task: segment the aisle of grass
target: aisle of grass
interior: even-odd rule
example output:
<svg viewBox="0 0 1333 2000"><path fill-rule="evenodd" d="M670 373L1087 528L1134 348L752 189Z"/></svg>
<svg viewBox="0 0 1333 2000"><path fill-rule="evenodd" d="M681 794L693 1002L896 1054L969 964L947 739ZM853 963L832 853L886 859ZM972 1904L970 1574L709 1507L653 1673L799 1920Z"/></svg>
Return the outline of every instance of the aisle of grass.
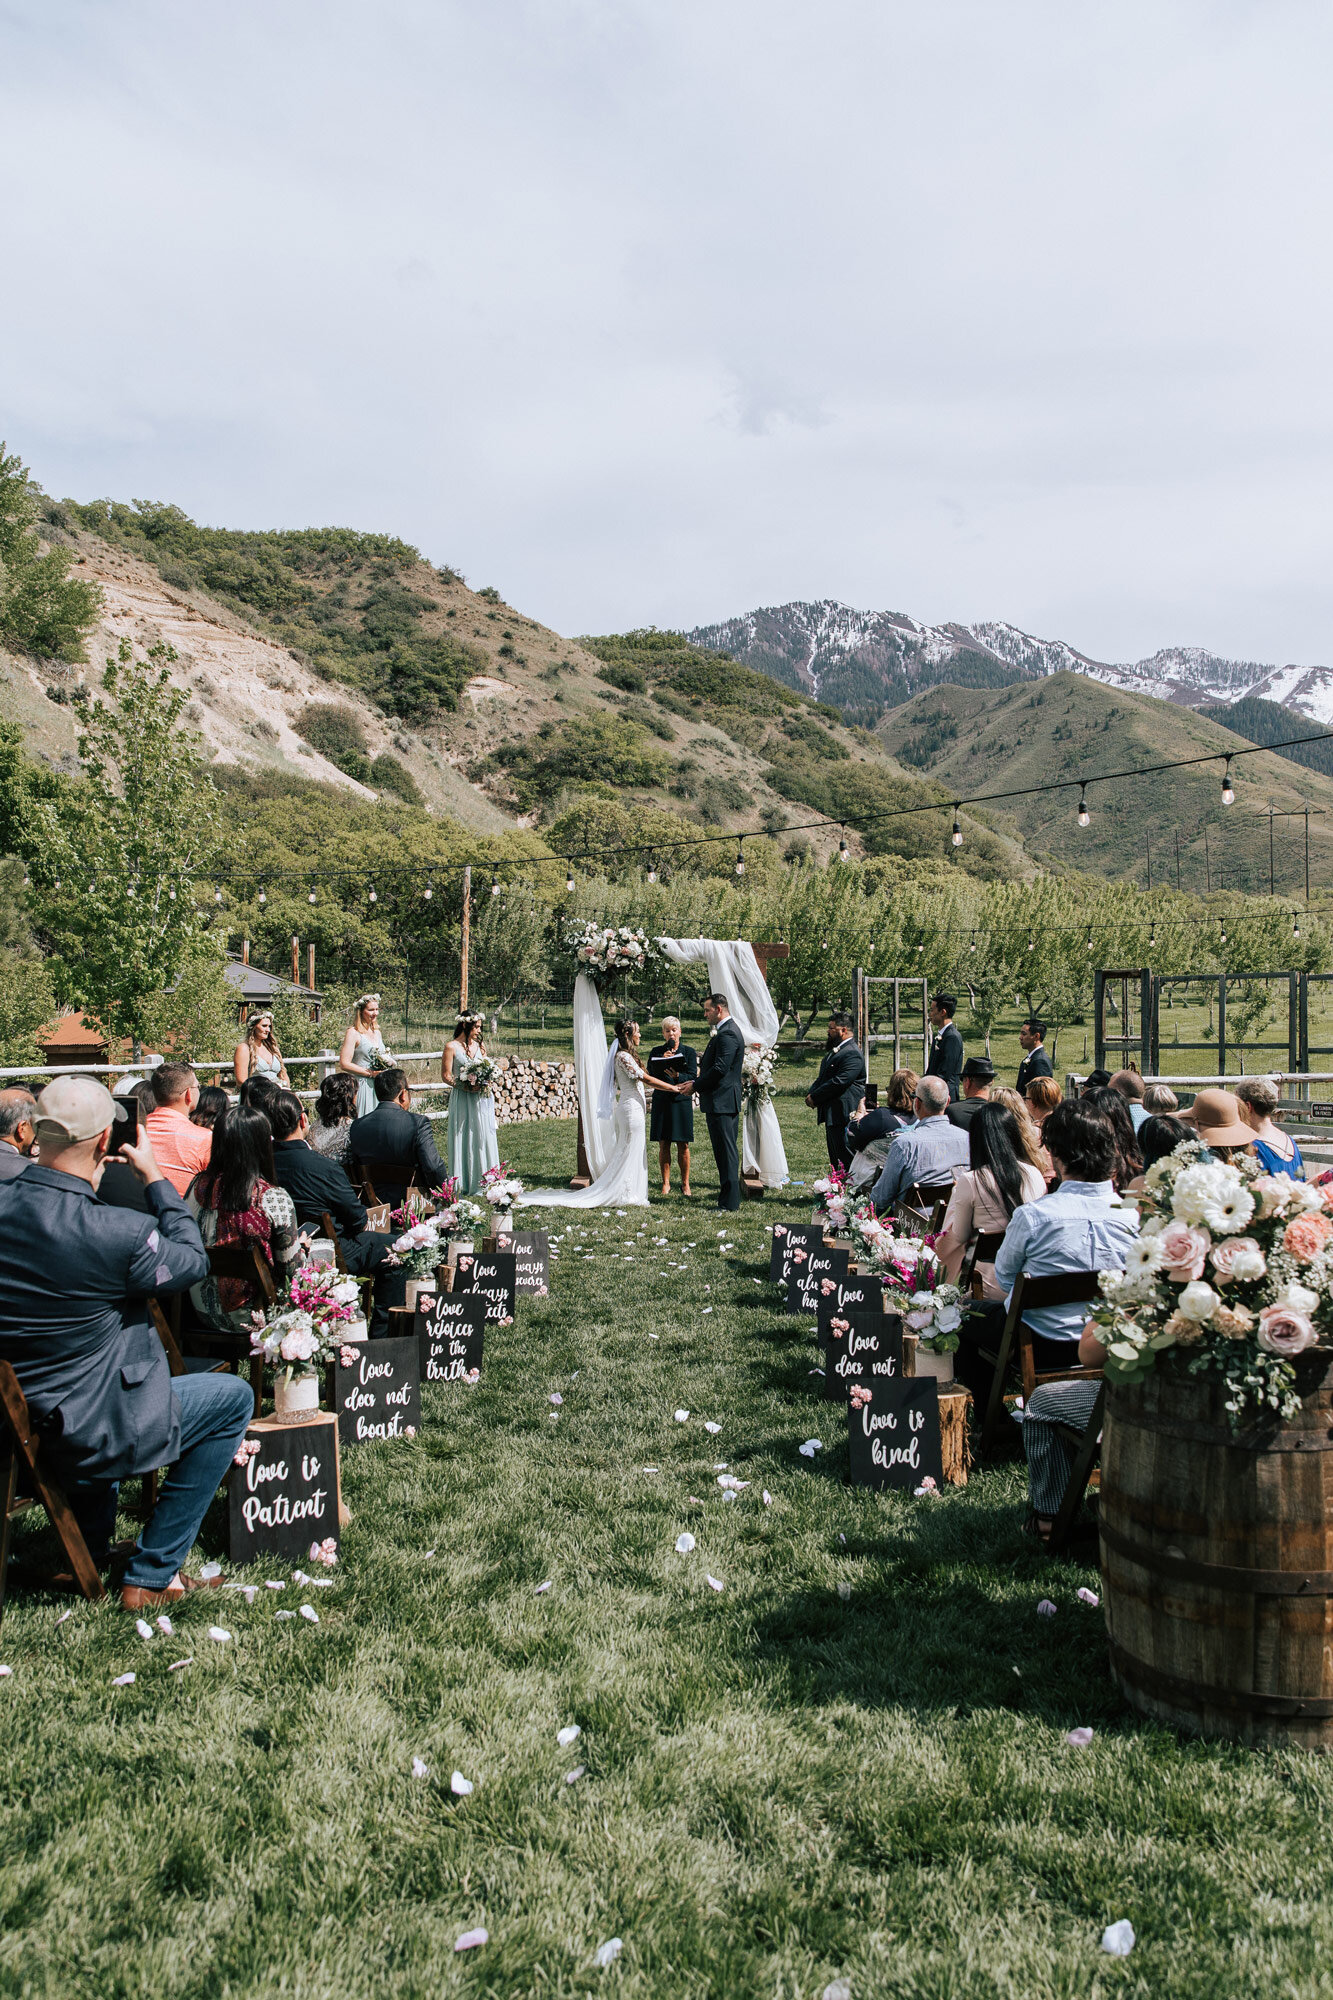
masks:
<svg viewBox="0 0 1333 2000"><path fill-rule="evenodd" d="M1329 1774L1320 1761L1183 1743L1132 1722L1108 1681L1101 1617L1075 1598L1092 1573L1048 1564L1022 1535L1018 1473L993 1472L939 1501L873 1496L842 1486L844 1417L817 1399L807 1325L779 1313L764 1274L767 1227L808 1197L744 1210L726 1238L703 1202L570 1221L552 1293L495 1340L478 1389L428 1390L421 1436L348 1454L344 1490L355 1515L333 1589L304 1592L277 1563L250 1573L288 1579L284 1593L217 1593L178 1616L176 1637L142 1642L120 1609L12 1598L0 1643L4 1783L0 1992L38 1996L379 1996L607 1994L797 2000L846 1977L856 1997L1313 1994L1329 1992ZM507 1132L509 1156L530 1181L567 1173L572 1135L564 1125ZM798 1175L817 1163L808 1112L783 1105ZM1100 1956L1102 1926L1128 1915L1141 1940L1128 1962ZM321 1622L275 1621L274 1603L311 1602ZM600 1972L591 1955L610 1936L625 1940L617 1965ZM719 1465L751 1483L735 1503L721 1499ZM492 1942L456 1958L454 1939L479 1924ZM1075 1723L1097 1731L1088 1751L1064 1744ZM455 1767L476 1785L470 1798L450 1795ZM813 1435L827 1447L811 1464L796 1449ZM234 1635L226 1646L205 1637L215 1617Z"/></svg>

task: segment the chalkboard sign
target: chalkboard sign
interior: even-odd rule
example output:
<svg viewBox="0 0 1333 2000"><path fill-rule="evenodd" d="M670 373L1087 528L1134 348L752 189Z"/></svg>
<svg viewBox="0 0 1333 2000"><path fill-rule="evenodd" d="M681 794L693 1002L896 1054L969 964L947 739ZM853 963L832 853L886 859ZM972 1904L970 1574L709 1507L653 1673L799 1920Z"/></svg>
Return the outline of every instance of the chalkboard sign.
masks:
<svg viewBox="0 0 1333 2000"><path fill-rule="evenodd" d="M477 1293L449 1293L419 1296L415 1324L419 1347L420 1374L422 1382L455 1382L469 1379L481 1369L485 1318L485 1300Z"/></svg>
<svg viewBox="0 0 1333 2000"><path fill-rule="evenodd" d="M340 1436L344 1444L403 1437L416 1432L420 1425L420 1370L418 1342L415 1337L369 1341L359 1346L352 1366L335 1365L335 1400Z"/></svg>
<svg viewBox="0 0 1333 2000"><path fill-rule="evenodd" d="M769 1278L785 1286L790 1275L792 1252L798 1248L808 1250L823 1244L823 1226L800 1224L775 1224L772 1233Z"/></svg>
<svg viewBox="0 0 1333 2000"><path fill-rule="evenodd" d="M292 1426L269 1418L252 1424L246 1432L246 1445L258 1443L258 1451L248 1456L244 1465L233 1465L228 1478L229 1556L234 1563L246 1563L262 1555L307 1558L311 1544L339 1538L339 1491L336 1423L330 1414L306 1423Z"/></svg>
<svg viewBox="0 0 1333 2000"><path fill-rule="evenodd" d="M932 1378L858 1383L849 1392L849 1471L852 1485L915 1489L929 1475L938 1487L944 1484L937 1382Z"/></svg>
<svg viewBox="0 0 1333 2000"><path fill-rule="evenodd" d="M549 1233L542 1231L514 1232L509 1240L516 1260L516 1295L547 1296L550 1285L551 1253Z"/></svg>
<svg viewBox="0 0 1333 2000"><path fill-rule="evenodd" d="M802 1253L802 1246L793 1252L793 1261L787 1285L787 1311L814 1316L822 1294L821 1285L823 1280L842 1281L848 1276L849 1252L846 1248L829 1248L821 1242Z"/></svg>
<svg viewBox="0 0 1333 2000"><path fill-rule="evenodd" d="M826 1400L844 1401L851 1382L902 1380L903 1373L902 1323L898 1315L877 1311L853 1311L829 1321L829 1336L825 1354L824 1392Z"/></svg>
<svg viewBox="0 0 1333 2000"><path fill-rule="evenodd" d="M834 1316L844 1318L851 1312L883 1312L883 1281L878 1275L850 1273L840 1280L826 1279L821 1281L817 1303L818 1337L821 1344L827 1344L829 1323Z"/></svg>
<svg viewBox="0 0 1333 2000"><path fill-rule="evenodd" d="M486 1324L503 1326L511 1324L514 1318L517 1282L517 1257L513 1251L499 1252L463 1253L458 1258L454 1270L453 1293L476 1293L486 1299Z"/></svg>

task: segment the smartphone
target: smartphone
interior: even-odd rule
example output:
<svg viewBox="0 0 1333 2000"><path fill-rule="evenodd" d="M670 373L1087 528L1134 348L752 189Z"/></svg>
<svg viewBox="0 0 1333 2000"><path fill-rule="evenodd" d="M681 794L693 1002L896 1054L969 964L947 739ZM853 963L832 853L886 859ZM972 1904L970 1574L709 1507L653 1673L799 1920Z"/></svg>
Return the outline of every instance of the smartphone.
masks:
<svg viewBox="0 0 1333 2000"><path fill-rule="evenodd" d="M867 1110L878 1108L878 1084L871 1082L866 1082L864 1098L865 1104Z"/></svg>
<svg viewBox="0 0 1333 2000"><path fill-rule="evenodd" d="M124 1121L118 1120L113 1127L112 1142L108 1149L108 1156L113 1156L122 1152L126 1143L137 1144L140 1112L139 1100L134 1096L118 1098L115 1103L124 1108L126 1115Z"/></svg>

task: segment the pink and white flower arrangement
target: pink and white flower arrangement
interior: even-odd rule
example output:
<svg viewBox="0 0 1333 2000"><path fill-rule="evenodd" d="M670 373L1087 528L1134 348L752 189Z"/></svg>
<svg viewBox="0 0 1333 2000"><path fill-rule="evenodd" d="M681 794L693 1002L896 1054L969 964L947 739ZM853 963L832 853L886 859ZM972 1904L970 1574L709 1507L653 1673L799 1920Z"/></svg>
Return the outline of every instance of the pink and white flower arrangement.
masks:
<svg viewBox="0 0 1333 2000"><path fill-rule="evenodd" d="M817 1198L816 1219L822 1219L834 1233L847 1229L851 1212L851 1202L847 1188L848 1170L841 1166L831 1166L826 1175L812 1183L813 1191Z"/></svg>
<svg viewBox="0 0 1333 2000"><path fill-rule="evenodd" d="M1198 1141L1187 1141L1147 1172L1141 1231L1122 1272L1101 1275L1102 1302L1094 1316L1107 1347L1107 1377L1124 1382L1140 1381L1157 1365L1221 1374L1226 1390L1225 1406L1235 1427L1267 1411L1290 1417L1301 1403L1291 1360L1333 1334L1333 1222L1319 1188L1262 1172L1255 1161L1242 1156L1231 1163L1205 1158Z"/></svg>
<svg viewBox="0 0 1333 2000"><path fill-rule="evenodd" d="M445 1245L442 1238L439 1218L419 1219L395 1239L385 1257L384 1263L404 1269L409 1277L418 1280L428 1278L445 1257Z"/></svg>
<svg viewBox="0 0 1333 2000"><path fill-rule="evenodd" d="M517 1198L524 1192L524 1184L521 1179L511 1173L506 1162L501 1162L496 1166L485 1170L482 1177L481 1193L483 1199L496 1215L507 1214L511 1211Z"/></svg>
<svg viewBox="0 0 1333 2000"><path fill-rule="evenodd" d="M256 1328L251 1335L251 1352L264 1356L277 1373L284 1374L292 1381L318 1373L337 1355L342 1345L343 1321L339 1318L317 1319L309 1312L287 1306L274 1310L262 1330Z"/></svg>
<svg viewBox="0 0 1333 2000"><path fill-rule="evenodd" d="M642 931L627 926L603 927L587 921L573 920L566 923L561 938L562 945L573 961L576 970L588 976L599 989L643 970L650 964L663 958L660 947Z"/></svg>

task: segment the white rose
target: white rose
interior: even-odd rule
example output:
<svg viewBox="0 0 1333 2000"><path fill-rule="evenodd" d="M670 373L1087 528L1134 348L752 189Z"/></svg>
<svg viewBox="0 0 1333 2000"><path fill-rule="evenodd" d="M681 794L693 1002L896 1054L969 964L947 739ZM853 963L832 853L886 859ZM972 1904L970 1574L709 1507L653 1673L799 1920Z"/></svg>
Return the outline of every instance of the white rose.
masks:
<svg viewBox="0 0 1333 2000"><path fill-rule="evenodd" d="M934 1303L932 1295L929 1291L917 1291L912 1294L910 1302L913 1308L920 1310L924 1309L928 1310L932 1308Z"/></svg>
<svg viewBox="0 0 1333 2000"><path fill-rule="evenodd" d="M1200 1323L1207 1322L1221 1303L1220 1295L1209 1285L1201 1281L1193 1281L1185 1286L1178 1298L1178 1309L1186 1317Z"/></svg>
<svg viewBox="0 0 1333 2000"><path fill-rule="evenodd" d="M939 1331L943 1333L950 1333L956 1331L961 1324L962 1315L957 1306L950 1305L943 1308L937 1315L936 1324Z"/></svg>
<svg viewBox="0 0 1333 2000"><path fill-rule="evenodd" d="M1291 1281L1281 1288L1275 1295L1274 1303L1308 1315L1313 1313L1319 1302L1319 1293L1295 1281Z"/></svg>
<svg viewBox="0 0 1333 2000"><path fill-rule="evenodd" d="M1293 1182L1292 1186L1294 1191L1292 1205L1297 1213L1322 1209L1325 1205L1322 1191L1311 1184L1305 1183Z"/></svg>

